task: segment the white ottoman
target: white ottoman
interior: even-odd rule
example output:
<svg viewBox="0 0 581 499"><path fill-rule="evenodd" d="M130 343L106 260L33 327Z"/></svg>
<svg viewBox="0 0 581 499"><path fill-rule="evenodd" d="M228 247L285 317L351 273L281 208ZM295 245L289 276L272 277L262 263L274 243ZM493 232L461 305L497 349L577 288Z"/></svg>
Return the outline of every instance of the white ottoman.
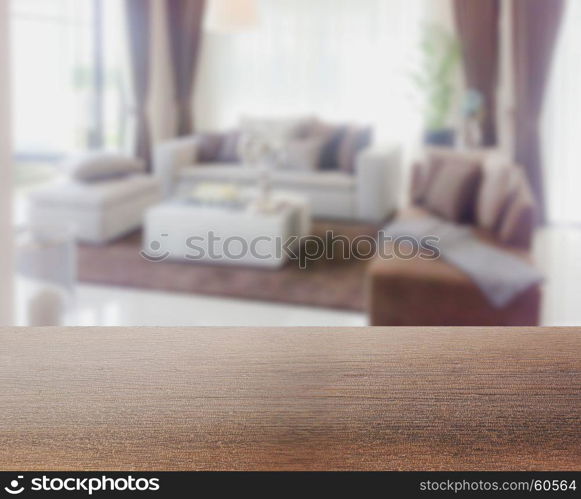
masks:
<svg viewBox="0 0 581 499"><path fill-rule="evenodd" d="M79 241L100 244L108 242L139 228L142 224L144 211L161 200L161 190L158 180L147 174L137 174L129 176L92 182L82 182L70 180L60 182L33 192L29 199L29 220L32 225L38 227L70 227Z"/></svg>
<svg viewBox="0 0 581 499"><path fill-rule="evenodd" d="M180 261L232 265L278 268L284 265L288 256L282 249L285 242L292 241L291 249L296 250L303 237L310 235L311 229L310 207L304 198L294 194L277 193L272 196L274 201L280 202L280 207L272 212L255 212L244 207L234 208L193 204L180 200L169 201L149 209L145 217L143 248L142 257L154 262L170 259Z"/></svg>

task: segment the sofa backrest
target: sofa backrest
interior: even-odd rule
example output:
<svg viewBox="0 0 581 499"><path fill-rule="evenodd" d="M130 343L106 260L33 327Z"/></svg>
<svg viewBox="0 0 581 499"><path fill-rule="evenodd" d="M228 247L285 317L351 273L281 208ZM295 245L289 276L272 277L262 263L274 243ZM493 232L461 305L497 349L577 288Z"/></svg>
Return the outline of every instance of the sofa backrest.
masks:
<svg viewBox="0 0 581 499"><path fill-rule="evenodd" d="M197 133L198 149L198 161L202 163L236 163L243 162L240 145L248 135L266 134L267 138L272 138L273 132L284 130L282 143L293 153L284 156L301 159L301 155L309 155L308 161L295 161L301 164L306 162L311 163L312 151L316 149L316 156L313 167L318 170L338 171L349 174L355 174L356 156L373 143L373 131L371 127L352 124L333 124L324 122L312 117L281 119L283 118L251 118L247 117L242 119L240 127L226 132L201 132ZM302 169L291 163L288 169Z"/></svg>
<svg viewBox="0 0 581 499"><path fill-rule="evenodd" d="M509 162L502 154L495 150L463 151L446 148L428 148L413 165L411 192L413 202L446 219L459 223L470 224L491 234L500 242L513 247L530 248L536 222L536 203L522 168Z"/></svg>

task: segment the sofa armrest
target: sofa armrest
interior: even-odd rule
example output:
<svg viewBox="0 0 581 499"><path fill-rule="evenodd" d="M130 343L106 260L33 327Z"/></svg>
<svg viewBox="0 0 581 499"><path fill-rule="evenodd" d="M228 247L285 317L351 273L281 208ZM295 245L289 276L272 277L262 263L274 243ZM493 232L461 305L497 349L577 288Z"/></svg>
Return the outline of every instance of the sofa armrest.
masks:
<svg viewBox="0 0 581 499"><path fill-rule="evenodd" d="M370 148L361 152L356 159L357 211L359 218L377 222L383 221L391 215L399 208L403 195L403 166L401 158L401 149L397 146L380 148Z"/></svg>
<svg viewBox="0 0 581 499"><path fill-rule="evenodd" d="M197 154L198 144L196 136L192 136L172 140L159 145L155 148L154 159L154 174L160 181L164 197L168 197L172 195L181 169L188 166L191 166L197 162Z"/></svg>

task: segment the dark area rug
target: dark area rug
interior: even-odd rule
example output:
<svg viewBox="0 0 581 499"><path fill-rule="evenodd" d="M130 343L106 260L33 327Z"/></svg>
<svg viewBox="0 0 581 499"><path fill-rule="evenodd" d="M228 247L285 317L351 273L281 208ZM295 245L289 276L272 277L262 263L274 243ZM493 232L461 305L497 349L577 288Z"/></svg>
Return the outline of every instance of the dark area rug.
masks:
<svg viewBox="0 0 581 499"><path fill-rule="evenodd" d="M306 269L301 269L298 262L292 261L279 270L168 261L157 263L147 261L140 256L141 244L140 230L106 246L79 245L78 263L79 281L87 283L235 298L356 311L364 311L365 271L369 261L355 258L346 258L341 254L311 262ZM315 222L313 234L322 237L330 229L335 236L340 235L351 241L360 236L376 236L379 227L367 224L346 224Z"/></svg>

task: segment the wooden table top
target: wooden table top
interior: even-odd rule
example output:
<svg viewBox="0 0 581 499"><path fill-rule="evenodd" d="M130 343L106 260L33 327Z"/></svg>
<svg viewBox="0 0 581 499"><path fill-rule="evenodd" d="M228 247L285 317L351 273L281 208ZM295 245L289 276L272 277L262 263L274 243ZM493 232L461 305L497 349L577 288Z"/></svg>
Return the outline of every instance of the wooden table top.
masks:
<svg viewBox="0 0 581 499"><path fill-rule="evenodd" d="M119 328L0 329L0 470L443 470L581 470L581 329L377 329Z"/></svg>

